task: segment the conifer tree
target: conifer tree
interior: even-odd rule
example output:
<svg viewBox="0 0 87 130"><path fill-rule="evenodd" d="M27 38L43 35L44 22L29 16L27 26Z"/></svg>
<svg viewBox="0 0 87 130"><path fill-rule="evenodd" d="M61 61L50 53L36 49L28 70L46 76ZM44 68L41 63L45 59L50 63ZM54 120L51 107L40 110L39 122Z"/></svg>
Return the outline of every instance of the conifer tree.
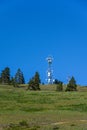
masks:
<svg viewBox="0 0 87 130"><path fill-rule="evenodd" d="M28 89L33 90L40 90L40 84L41 80L40 82L40 77L38 72L37 71L32 79L30 79L28 87Z"/></svg>
<svg viewBox="0 0 87 130"><path fill-rule="evenodd" d="M2 84L10 84L10 69L11 68L7 67L2 71L1 76L1 80Z"/></svg>
<svg viewBox="0 0 87 130"><path fill-rule="evenodd" d="M75 78L72 76L72 77L67 85L66 91L77 91L77 86Z"/></svg>
<svg viewBox="0 0 87 130"><path fill-rule="evenodd" d="M24 84L25 82L24 76L20 68L16 71L18 72L15 74L15 82L19 84Z"/></svg>

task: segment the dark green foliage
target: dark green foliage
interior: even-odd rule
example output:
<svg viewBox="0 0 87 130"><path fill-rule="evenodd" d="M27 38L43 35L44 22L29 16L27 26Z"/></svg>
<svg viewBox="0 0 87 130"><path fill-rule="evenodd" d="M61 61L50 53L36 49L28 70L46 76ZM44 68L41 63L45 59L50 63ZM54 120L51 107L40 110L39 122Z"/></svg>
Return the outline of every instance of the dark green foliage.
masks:
<svg viewBox="0 0 87 130"><path fill-rule="evenodd" d="M63 83L61 81L58 85L57 83L56 90L57 91L63 91Z"/></svg>
<svg viewBox="0 0 87 130"><path fill-rule="evenodd" d="M74 77L72 75L72 77L67 85L66 91L77 91L77 85Z"/></svg>
<svg viewBox="0 0 87 130"><path fill-rule="evenodd" d="M38 72L36 72L34 77L31 79L30 79L28 87L28 89L33 90L40 90L40 77Z"/></svg>
<svg viewBox="0 0 87 130"><path fill-rule="evenodd" d="M24 120L20 122L19 123L20 126L24 126L28 127L28 125L27 121Z"/></svg>
<svg viewBox="0 0 87 130"><path fill-rule="evenodd" d="M14 124L12 123L8 125L5 129L6 130L29 130L30 128L27 122L26 121L23 121L19 122L19 124Z"/></svg>
<svg viewBox="0 0 87 130"><path fill-rule="evenodd" d="M2 84L10 84L10 69L11 68L7 67L1 72L1 80Z"/></svg>
<svg viewBox="0 0 87 130"><path fill-rule="evenodd" d="M54 84L59 84L59 80L57 79L55 79Z"/></svg>
<svg viewBox="0 0 87 130"><path fill-rule="evenodd" d="M29 126L27 122L26 121L22 121L20 122L18 123L20 124L14 124L12 123L6 126L4 130L36 130L40 129L40 126Z"/></svg>
<svg viewBox="0 0 87 130"><path fill-rule="evenodd" d="M56 89L56 91L63 91L63 82L62 82L58 80L56 78L54 83L57 84Z"/></svg>
<svg viewBox="0 0 87 130"><path fill-rule="evenodd" d="M71 124L71 128L72 127L76 126L76 124Z"/></svg>
<svg viewBox="0 0 87 130"><path fill-rule="evenodd" d="M55 126L54 125L53 130L59 130L59 126Z"/></svg>
<svg viewBox="0 0 87 130"><path fill-rule="evenodd" d="M21 70L19 69L18 69L16 74L15 77L15 83L20 84L24 84L25 83L24 76Z"/></svg>
<svg viewBox="0 0 87 130"><path fill-rule="evenodd" d="M15 81L14 77L11 77L10 84L13 85Z"/></svg>
<svg viewBox="0 0 87 130"><path fill-rule="evenodd" d="M16 79L12 77L10 81L10 85L11 85L16 88L17 86L17 88L21 88L23 85L16 82L15 80Z"/></svg>
<svg viewBox="0 0 87 130"><path fill-rule="evenodd" d="M19 87L19 84L14 80L16 79L12 77L10 83L12 85L14 86L12 87Z"/></svg>
<svg viewBox="0 0 87 130"><path fill-rule="evenodd" d="M36 86L35 85L33 77L32 79L30 79L28 87L28 89L32 90L36 90Z"/></svg>
<svg viewBox="0 0 87 130"><path fill-rule="evenodd" d="M40 83L41 83L39 74L40 73L36 72L34 78L34 83L37 90L41 89L40 88Z"/></svg>
<svg viewBox="0 0 87 130"><path fill-rule="evenodd" d="M57 79L55 79L54 84L58 85L56 87L56 91L63 91L63 82L62 82Z"/></svg>

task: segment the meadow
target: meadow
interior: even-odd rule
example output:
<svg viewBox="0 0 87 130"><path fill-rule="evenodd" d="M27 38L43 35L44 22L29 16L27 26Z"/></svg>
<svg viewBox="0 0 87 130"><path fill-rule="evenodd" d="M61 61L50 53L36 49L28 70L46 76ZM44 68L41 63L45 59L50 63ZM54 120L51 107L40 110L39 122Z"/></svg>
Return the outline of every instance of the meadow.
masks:
<svg viewBox="0 0 87 130"><path fill-rule="evenodd" d="M15 88L11 86L0 85L0 130L87 130L87 87L78 87L78 91L76 92L57 92L56 89L55 85L51 85L46 86L46 85L41 86L41 91L30 91L26 89L28 87L16 88Z"/></svg>

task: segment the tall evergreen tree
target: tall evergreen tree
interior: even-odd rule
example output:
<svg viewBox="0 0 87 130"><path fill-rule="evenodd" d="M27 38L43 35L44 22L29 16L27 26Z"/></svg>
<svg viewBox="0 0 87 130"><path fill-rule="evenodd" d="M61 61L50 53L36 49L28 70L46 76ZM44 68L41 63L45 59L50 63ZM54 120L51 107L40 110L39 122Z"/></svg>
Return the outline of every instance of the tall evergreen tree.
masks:
<svg viewBox="0 0 87 130"><path fill-rule="evenodd" d="M10 84L10 69L11 68L7 67L2 71L1 76L1 80L2 84Z"/></svg>
<svg viewBox="0 0 87 130"><path fill-rule="evenodd" d="M18 72L15 74L15 82L19 84L24 84L25 82L24 76L20 68L16 71Z"/></svg>
<svg viewBox="0 0 87 130"><path fill-rule="evenodd" d="M32 79L30 79L28 89L33 90L40 90L40 84L41 80L40 82L40 76L38 72L37 71Z"/></svg>
<svg viewBox="0 0 87 130"><path fill-rule="evenodd" d="M39 73L37 72L36 71L34 78L34 82L37 89L39 89L40 85L41 82Z"/></svg>
<svg viewBox="0 0 87 130"><path fill-rule="evenodd" d="M77 91L77 86L75 78L72 76L72 77L67 85L66 91Z"/></svg>

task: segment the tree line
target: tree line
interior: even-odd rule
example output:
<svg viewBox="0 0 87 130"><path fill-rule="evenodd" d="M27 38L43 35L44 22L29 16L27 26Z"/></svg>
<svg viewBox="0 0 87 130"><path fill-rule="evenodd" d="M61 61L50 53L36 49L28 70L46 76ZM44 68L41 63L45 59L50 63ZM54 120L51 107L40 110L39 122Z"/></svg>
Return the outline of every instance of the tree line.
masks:
<svg viewBox="0 0 87 130"><path fill-rule="evenodd" d="M19 67L15 75L13 76L15 77L11 77L10 70L10 68L9 67L5 67L7 68L3 69L0 75L0 83L3 84L9 85L14 83L21 84L25 84L25 81L23 73Z"/></svg>
<svg viewBox="0 0 87 130"><path fill-rule="evenodd" d="M73 75L66 86L65 92L66 90L66 92L69 91L77 91L77 84L75 78L74 79ZM63 91L63 82L59 81L60 80L55 79L54 84L56 84L56 91Z"/></svg>
<svg viewBox="0 0 87 130"><path fill-rule="evenodd" d="M10 70L10 69L11 68L7 67L3 69L0 75L0 83L4 85L13 85L14 87L18 87L22 84L25 84L25 80L24 75L20 68L19 67L15 75L13 76L15 77L11 77ZM28 89L33 90L40 90L40 82L41 84L40 76L38 72L36 72L34 76L30 79L28 83L29 85L28 84Z"/></svg>
<svg viewBox="0 0 87 130"><path fill-rule="evenodd" d="M21 83L22 84L25 84L25 80L24 75L20 68L18 68L18 69L14 76L12 78L10 72L10 68L9 67L5 67L7 68L3 69L0 75L0 83L2 84L9 85L13 85L15 87L19 87ZM40 85L41 81L40 76L38 72L36 72L34 76L29 80L28 85L28 89L31 90L40 90ZM66 88L65 91L77 91L77 86L75 78L72 76L68 83ZM57 79L55 79L54 84L56 84L56 90L59 91L63 91L63 82L62 82Z"/></svg>

